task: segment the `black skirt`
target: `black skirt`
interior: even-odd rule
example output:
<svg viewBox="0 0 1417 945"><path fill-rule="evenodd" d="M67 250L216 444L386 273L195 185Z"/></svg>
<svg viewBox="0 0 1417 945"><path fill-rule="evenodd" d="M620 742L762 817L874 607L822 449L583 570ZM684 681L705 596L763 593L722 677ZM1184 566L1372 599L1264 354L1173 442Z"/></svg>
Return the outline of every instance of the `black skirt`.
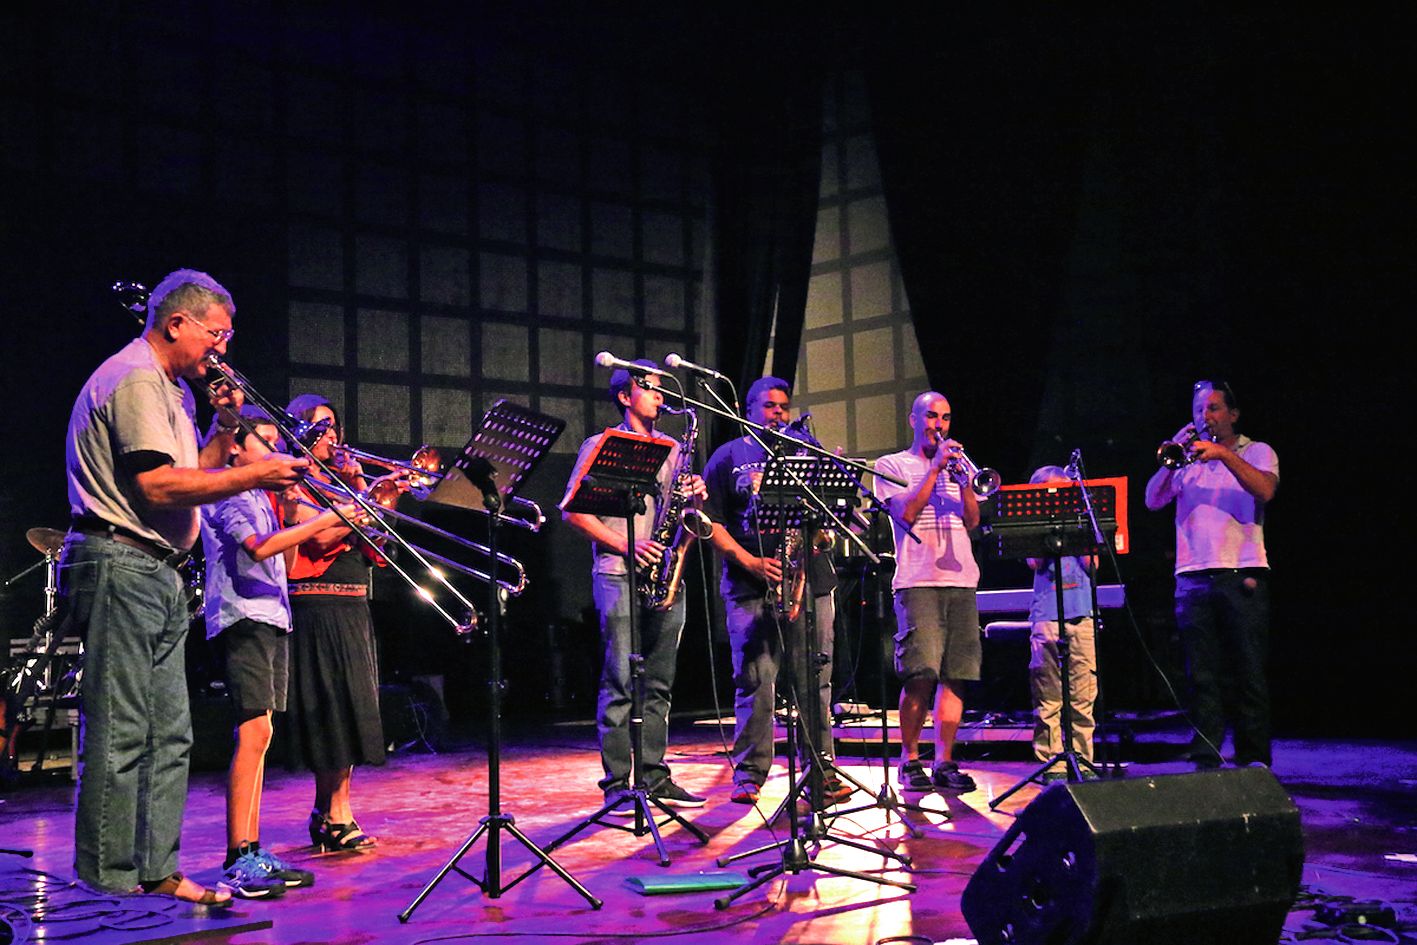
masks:
<svg viewBox="0 0 1417 945"><path fill-rule="evenodd" d="M355 765L384 763L385 745L379 708L377 663L369 608L366 598L316 595L292 595L291 603L294 630L290 638L287 730L289 735L288 765L295 770L302 766L312 771L334 771Z"/></svg>

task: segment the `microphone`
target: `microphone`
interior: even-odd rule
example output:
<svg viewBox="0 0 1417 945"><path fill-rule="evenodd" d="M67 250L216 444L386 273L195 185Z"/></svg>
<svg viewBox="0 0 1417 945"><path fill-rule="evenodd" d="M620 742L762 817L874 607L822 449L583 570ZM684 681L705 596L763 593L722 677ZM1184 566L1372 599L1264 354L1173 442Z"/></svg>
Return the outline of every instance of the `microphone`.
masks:
<svg viewBox="0 0 1417 945"><path fill-rule="evenodd" d="M667 376L665 371L622 359L616 357L608 351L601 351L593 359L595 364L601 367L625 369L633 374Z"/></svg>
<svg viewBox="0 0 1417 945"><path fill-rule="evenodd" d="M715 370L695 363L683 358L678 353L670 353L665 357L664 362L666 366L672 369L684 369L696 374L720 380L727 380L726 376Z"/></svg>
<svg viewBox="0 0 1417 945"><path fill-rule="evenodd" d="M1080 472L1081 452L1079 448L1076 448L1072 451L1068 466L1065 471L1069 479L1077 482L1080 478Z"/></svg>
<svg viewBox="0 0 1417 945"><path fill-rule="evenodd" d="M811 426L811 410L801 412L801 414L795 420L789 421L786 425L787 429L799 432L813 439L813 432Z"/></svg>

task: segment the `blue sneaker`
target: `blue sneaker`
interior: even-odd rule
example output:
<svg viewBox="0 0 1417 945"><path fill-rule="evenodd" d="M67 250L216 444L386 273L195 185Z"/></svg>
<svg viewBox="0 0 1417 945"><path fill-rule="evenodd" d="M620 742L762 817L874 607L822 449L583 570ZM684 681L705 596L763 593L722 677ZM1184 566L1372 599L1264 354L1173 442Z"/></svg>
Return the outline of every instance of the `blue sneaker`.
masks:
<svg viewBox="0 0 1417 945"><path fill-rule="evenodd" d="M269 851L263 849L258 851L255 855L273 879L282 882L284 886L292 888L314 886L315 878L313 872L293 867Z"/></svg>
<svg viewBox="0 0 1417 945"><path fill-rule="evenodd" d="M281 897L285 892L287 884L273 876L257 853L248 852L242 855L224 871L220 884L230 889L234 897L245 899L271 899Z"/></svg>

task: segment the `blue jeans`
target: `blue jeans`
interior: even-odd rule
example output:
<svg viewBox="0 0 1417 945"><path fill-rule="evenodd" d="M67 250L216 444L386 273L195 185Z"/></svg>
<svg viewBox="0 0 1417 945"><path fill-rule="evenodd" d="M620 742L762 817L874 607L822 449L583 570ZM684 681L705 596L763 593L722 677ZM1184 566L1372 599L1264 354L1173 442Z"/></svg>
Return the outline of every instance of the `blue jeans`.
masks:
<svg viewBox="0 0 1417 945"><path fill-rule="evenodd" d="M1271 762L1270 710L1266 666L1268 658L1269 614L1268 572L1265 568L1182 573L1176 577L1175 607L1177 622L1186 655L1191 692L1192 723L1209 744L1197 737L1192 747L1192 758L1204 764L1217 764L1221 761L1217 753L1225 734L1227 714L1233 720L1235 763Z"/></svg>
<svg viewBox="0 0 1417 945"><path fill-rule="evenodd" d="M177 571L143 552L102 536L70 537L61 565L61 591L85 646L82 689L82 762L75 823L75 868L79 879L102 890L129 890L142 881L160 880L177 870L181 828L186 801L192 730L183 651L189 623L183 580Z"/></svg>
<svg viewBox="0 0 1417 945"><path fill-rule="evenodd" d="M604 775L599 784L603 791L629 786L632 777L629 721L631 705L629 585L626 575L595 574L593 581L594 600L600 615L603 657L597 713L597 724ZM667 745L668 723L679 641L685 621L685 606L682 595L668 612L656 612L640 606L636 613L642 661L643 700L640 756L643 784L652 787L670 775L663 759Z"/></svg>
<svg viewBox="0 0 1417 945"><path fill-rule="evenodd" d="M732 657L735 692L735 733L732 755L735 783L748 782L761 786L769 774L774 753L774 714L777 676L781 665L784 642L790 652L794 633L802 634L806 611L794 628L784 627L781 639L772 609L761 597L725 601ZM818 722L810 736L817 754L830 757L833 751L831 701L831 687L835 613L832 593L815 597L816 646L809 651L822 657L815 668L805 659L793 660L793 675L801 701L811 697L803 681L810 679L814 668L817 672L817 696ZM810 757L805 744L799 746L802 758ZM810 707L802 705L805 719Z"/></svg>

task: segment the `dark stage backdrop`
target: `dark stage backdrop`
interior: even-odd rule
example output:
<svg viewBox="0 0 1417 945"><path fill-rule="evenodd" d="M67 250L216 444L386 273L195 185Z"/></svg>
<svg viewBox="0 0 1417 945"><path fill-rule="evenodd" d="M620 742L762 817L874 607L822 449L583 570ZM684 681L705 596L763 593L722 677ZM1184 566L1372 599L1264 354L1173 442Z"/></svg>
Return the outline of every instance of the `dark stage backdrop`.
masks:
<svg viewBox="0 0 1417 945"><path fill-rule="evenodd" d="M731 355L726 372L749 376L772 308L761 279L803 280L801 199L766 207L751 197L775 171L761 122L801 96L816 53L864 75L871 127L825 128L828 151L871 133L898 274L872 256L892 314L913 317L922 357L891 356L946 391L970 420L970 452L1013 479L1079 445L1092 472L1131 476L1134 553L1124 560L1144 638L1168 648L1170 515L1144 513L1139 498L1157 441L1184 422L1190 381L1219 373L1239 390L1248 430L1279 449L1285 481L1268 523L1275 570L1275 689L1281 724L1297 732L1411 733L1396 706L1406 675L1402 574L1411 518L1401 497L1400 419L1389 417L1409 389L1401 329L1411 305L1413 49L1408 15L1183 14L1163 17L1001 13L755 19L679 8L597 8L593 15L535 3L514 14L357 16L286 3L112 4L74 14L55 7L5 13L0 36L0 287L6 455L0 462L0 570L9 575L33 560L24 529L63 525L62 431L78 385L137 329L105 294L114 278L156 279L175 264L207 269L235 290L240 308L233 360L274 396L316 388L344 407L355 441L397 455L424 441L454 447L490 400L505 395L569 419L565 441L532 488L537 499L555 502L579 437L610 420L592 353ZM526 703L583 700L595 659L584 544L555 528L522 545L540 583L513 614ZM707 643L691 624L680 705L707 704ZM779 286L777 317L825 352L834 329L801 323L806 287ZM0 600L4 629L20 636L39 607L34 578ZM423 647L409 628L415 653L461 670L465 691L482 689L476 651ZM1136 647L1108 671L1142 703L1160 699ZM537 664L557 638L577 677L552 693ZM811 179L799 159L810 130L797 123L779 140L794 183ZM841 165L823 169L824 206L843 206Z"/></svg>
<svg viewBox="0 0 1417 945"><path fill-rule="evenodd" d="M1240 396L1244 430L1278 449L1284 483L1266 518L1275 602L1272 642L1276 715L1281 731L1411 734L1402 712L1405 669L1392 666L1404 597L1402 541L1412 525L1406 502L1378 484L1406 468L1389 414L1411 386L1395 339L1412 308L1413 150L1406 123L1414 88L1412 15L1184 12L1157 14L979 12L950 17L934 31L905 16L887 26L864 60L891 229L927 372L963 415L989 421L970 428L970 452L1016 481L1080 446L1090 473L1130 477L1133 554L1122 560L1141 632L1165 663L1176 651L1171 619L1172 514L1146 512L1140 500L1156 444L1187 421L1191 382L1202 376L1226 377ZM1158 691L1143 652L1102 667L1114 691ZM1113 619L1109 636L1133 637L1124 619Z"/></svg>

